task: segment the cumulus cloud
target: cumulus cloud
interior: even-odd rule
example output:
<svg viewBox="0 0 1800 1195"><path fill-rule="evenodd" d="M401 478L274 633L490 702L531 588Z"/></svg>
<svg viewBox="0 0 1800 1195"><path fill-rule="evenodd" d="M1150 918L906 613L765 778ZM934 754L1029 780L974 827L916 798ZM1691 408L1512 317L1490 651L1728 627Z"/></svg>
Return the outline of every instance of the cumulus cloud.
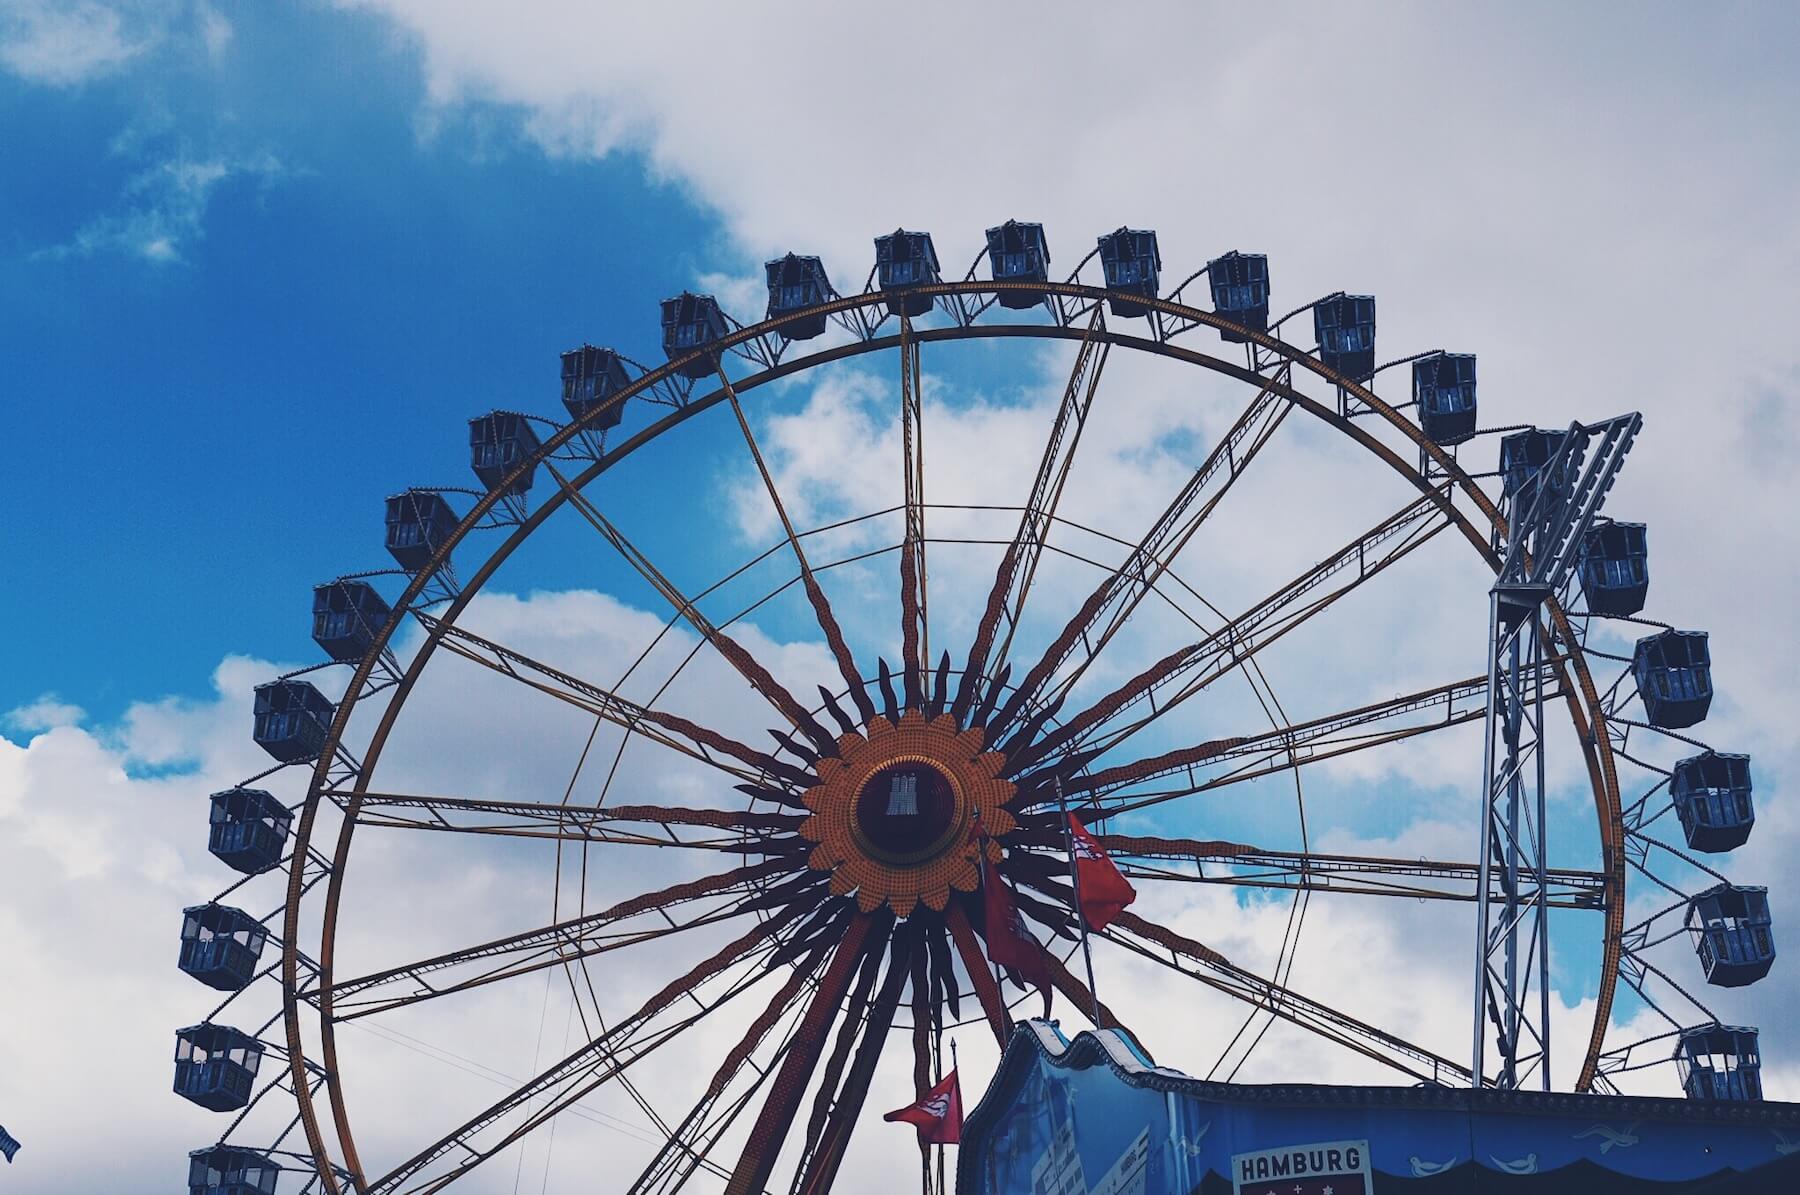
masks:
<svg viewBox="0 0 1800 1195"><path fill-rule="evenodd" d="M78 709L45 697L8 715L13 737L0 737L0 871L8 880L0 937L8 962L8 1016L33 1031L9 1036L0 1094L9 1127L46 1167L82 1165L59 1190L139 1190L147 1173L179 1172L182 1150L208 1142L224 1124L169 1093L174 1028L204 1020L221 997L175 969L178 913L242 879L206 852L207 794L269 771L270 759L249 741L251 688L286 669L236 656L219 664L210 696L135 702L115 724L91 724ZM608 736L594 752L591 770L578 766L593 719L482 670L449 662L416 693L380 770L378 786L411 792L557 802L575 784L573 800L732 806L738 799L713 771L664 750ZM365 831L358 837L338 948L342 976L548 923L560 897L567 917L583 906L667 885L705 861L642 849L598 856L593 879L559 888L550 845L401 831ZM346 1067L366 1148L416 1149L422 1122L443 1128L566 1051L583 1030L558 971L548 987L536 977L406 1016L346 1029ZM469 614L481 631L610 684L664 621L589 592L483 597ZM649 1121L623 1093L602 1093L566 1118L559 1155L567 1164L649 1139ZM745 735L763 733L721 660L703 653L687 666L663 703ZM600 971L606 1015L617 1015L697 957L679 951ZM261 979L217 1017L280 1042L274 981ZM743 640L793 685L822 671L816 648L776 643L744 627ZM223 898L259 916L281 906L283 877L252 877ZM640 669L646 697L690 654L695 639L677 634ZM307 769L290 767L254 781L289 803L303 795ZM108 1042L106 1070L67 1065L68 1053L99 1034ZM243 1130L271 1141L288 1118L273 1098ZM99 1116L113 1144L98 1158L83 1146ZM311 677L335 696L335 672ZM713 1057L696 1052L676 1078ZM262 1079L277 1077L279 1059L267 1059ZM672 1110L673 1076L658 1101Z"/></svg>
<svg viewBox="0 0 1800 1195"><path fill-rule="evenodd" d="M40 700L29 717L10 723L21 737L0 736L0 869L7 896L0 908L0 948L7 960L7 1063L0 1071L0 1105L7 1108L7 1125L31 1150L16 1163L23 1180L96 1191L143 1189L147 1161L178 1170L183 1143L201 1144L212 1127L169 1093L175 1028L200 1020L214 1000L174 967L179 910L224 886L221 870L205 852L205 794L264 767L244 733L249 687L275 670L265 662L233 659L216 670L214 699L190 705L187 718L129 728L92 725L76 711ZM191 770L143 775L148 763L177 756L197 761ZM91 1149L96 1123L105 1123L109 1149ZM102 1037L108 1044L102 1054L87 1054L84 1044Z"/></svg>
<svg viewBox="0 0 1800 1195"><path fill-rule="evenodd" d="M7 712L4 721L14 729L29 733L49 730L78 723L85 717L85 711L81 707L61 701L53 694L44 694L32 702Z"/></svg>
<svg viewBox="0 0 1800 1195"><path fill-rule="evenodd" d="M742 257L713 267L741 281L760 258L791 249L822 254L841 290L857 286L869 267L871 235L899 224L931 230L949 273L977 255L981 229L1008 216L1045 221L1057 267L1073 266L1098 232L1124 222L1157 228L1171 278L1230 246L1270 253L1278 308L1346 287L1378 295L1384 358L1439 345L1479 352L1484 424L1561 423L1641 408L1648 426L1610 502L1615 513L1652 524L1655 615L1709 628L1727 692L1714 723L1735 742L1782 749L1800 654L1775 601L1724 604L1716 578L1747 594L1793 593L1800 542L1793 524L1728 514L1783 509L1797 497L1791 473L1733 464L1766 459L1795 400L1796 363L1783 312L1794 309L1800 230L1792 75L1778 70L1746 76L1743 56L1793 28L1793 13L1767 10L1741 21L1657 22L1636 31L1631 56L1595 55L1617 31L1599 15L1410 12L1385 18L1321 8L1270 15L1166 5L1144 15L1161 47L1210 47L1200 63L1154 52L1126 86L1106 82L1129 24L1090 10L928 10L918 28L957 31L890 52L885 20L853 9L806 6L718 14L711 38L682 37L674 12L614 13L548 0L504 11L397 0L356 0L347 6L383 13L419 48L432 108L502 104L554 154L633 153L718 212ZM1436 626L1411 641L1450 648L1448 620L1425 600L1411 608ZM1427 68L1450 44L1461 48L1456 83ZM1279 513L1284 540L1306 521L1291 498ZM775 148L764 132L804 129L803 145ZM1475 470L1488 469L1492 440L1463 453ZM1548 20L1561 31L1550 43L1527 32ZM846 429L839 404L818 434Z"/></svg>
<svg viewBox="0 0 1800 1195"><path fill-rule="evenodd" d="M20 895L0 918L0 943L17 961L18 1007L44 1030L20 1044L18 1064L0 1070L0 1102L33 1112L10 1127L49 1157L74 1157L97 1097L82 1073L54 1065L66 1042L100 1024L122 1052L106 1113L122 1126L116 1176L99 1160L94 1189L117 1189L177 1142L205 1142L218 1123L167 1094L169 1031L202 1018L214 997L173 969L174 913L237 878L204 852L204 796L268 766L248 739L250 689L280 667L235 657L220 664L210 698L138 702L113 726L93 726L47 699L26 707L40 729L0 747L0 862ZM344 1027L341 1064L365 1161L388 1165L586 1039L595 1010L614 1019L728 936L703 930L596 967L594 998L556 972L497 985ZM737 799L710 768L601 727L564 703L447 656L435 663L411 698L372 781L377 790L531 800L622 801L731 807ZM560 869L549 844L363 828L352 845L336 952L340 979L468 945L697 874L695 861L637 847L564 854ZM496 590L470 606L470 628L572 672L753 740L770 718L730 669L682 629L664 632L664 617L585 590L514 595ZM1314 897L1292 984L1455 1059L1466 1044L1466 911L1460 906L1339 899ZM1103 993L1161 1061L1200 1073L1230 1047L1247 1011L1152 962L1099 945ZM600 1164L626 1169L647 1159L653 1130L632 1094L611 1085L475 1177L470 1190L504 1192L518 1173L565 1181ZM1140 910L1267 975L1279 966L1286 898L1247 899L1220 885L1149 884ZM638 1093L666 1116L680 1112L763 997L751 995L633 1073ZM1238 1075L1245 1080L1381 1081L1380 1069L1276 1022ZM1327 833L1319 845L1353 853L1460 857L1463 825L1421 822L1391 840ZM779 641L744 623L734 633L797 691L831 671L817 644ZM912 1153L911 1139L870 1122L853 1142L845 1189L863 1190ZM1559 1073L1568 1074L1592 1011L1591 997L1558 997ZM899 1048L878 1069L869 1107L897 1107L909 1098L910 1068ZM957 1031L967 1075L978 1086L995 1061L980 1024ZM252 1027L274 1011L275 990L264 980L219 1018ZM280 905L279 877L261 877L228 898L260 914ZM304 780L293 768L257 782L294 801ZM277 1131L278 1100L244 1132ZM727 1135L721 1156L734 1157L742 1127ZM1082 1024L1081 1011L1058 1005L1066 1026ZM1169 1007L1205 1009L1204 1015L1169 1018ZM1771 1092L1784 1091L1786 1070L1771 1071ZM629 664L661 634L642 665Z"/></svg>
<svg viewBox="0 0 1800 1195"><path fill-rule="evenodd" d="M238 878L205 853L205 795L265 769L269 761L248 741L250 688L282 669L265 661L234 657L219 665L210 697L136 703L115 726L91 726L66 709L23 740L0 740L0 863L18 895L0 917L0 944L15 961L13 1009L37 1026L0 1073L0 1104L30 1111L7 1122L43 1159L76 1157L99 1097L85 1071L55 1064L70 1042L102 1025L118 1055L103 1104L119 1135L113 1156L89 1161L93 1189L127 1189L148 1164L180 1164L172 1143L204 1143L219 1123L167 1093L170 1031L203 1018L217 997L174 970L175 913ZM547 800L628 800L729 807L737 800L710 769L604 728L596 748L583 748L593 723L562 703L457 661L439 660L410 700L373 780L376 790ZM565 854L560 886L548 845L363 828L353 843L336 952L340 979L545 923L560 900L563 915L693 874L691 861L644 848L596 850L580 882L570 877L580 858ZM422 1130L448 1126L584 1040L591 1000L551 972L345 1027L342 1066L365 1160L391 1162L419 1147ZM1412 1026L1417 1039L1453 1055L1461 1040L1460 959L1418 948L1422 933L1448 944L1467 941L1460 919L1429 908L1413 929L1385 909L1318 907L1313 930L1326 943L1357 943L1355 966L1366 976L1406 970L1409 984L1365 983L1345 991L1342 1006L1378 1024ZM614 684L664 619L592 592L485 595L470 608L468 626L579 675ZM504 1191L517 1172L565 1177L645 1161L653 1129L628 1093L610 1086L585 1099L556 1129L481 1171L469 1189ZM1197 999L1190 983L1153 964L1101 947L1105 994L1163 1060L1193 1068L1225 1047L1245 1012L1220 998L1206 1017L1169 1019L1163 1010ZM749 738L769 719L720 659L703 652L684 665L695 638L677 631L634 670L625 689ZM1240 902L1228 889L1175 885L1147 897L1143 911L1260 970L1273 970L1287 906L1279 900ZM750 1016L752 995L634 1073L639 1092L665 1115L678 1114ZM625 955L593 972L603 1015L617 1017L729 935L700 930L687 939ZM1303 1039L1277 1026L1242 1077L1373 1079L1355 1059L1321 1055ZM869 1123L853 1144L845 1188L862 1189L913 1149L909 1138ZM737 634L795 688L829 672L817 646L776 642L747 624ZM909 1098L910 1068L897 1049L878 1072L869 1107L899 1106ZM218 1018L251 1029L274 1012L275 990L263 980ZM1310 990L1338 990L1340 951L1303 956L1295 984ZM280 876L255 878L226 899L259 914L280 905ZM978 1024L956 1034L973 1085L995 1062ZM257 781L291 801L303 790L299 768ZM274 1100L245 1132L280 1128ZM734 1130L722 1156L742 1143Z"/></svg>

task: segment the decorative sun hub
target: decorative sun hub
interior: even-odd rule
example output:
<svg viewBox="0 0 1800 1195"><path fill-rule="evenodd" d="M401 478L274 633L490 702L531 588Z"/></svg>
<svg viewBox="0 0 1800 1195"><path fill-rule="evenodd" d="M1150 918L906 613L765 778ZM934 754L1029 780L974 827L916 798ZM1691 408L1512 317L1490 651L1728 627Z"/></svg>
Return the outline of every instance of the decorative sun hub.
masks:
<svg viewBox="0 0 1800 1195"><path fill-rule="evenodd" d="M1000 776L1004 755L985 751L981 729L960 730L949 713L929 720L917 709L902 712L898 725L879 715L863 731L838 738L838 757L818 760L818 783L802 797L810 812L798 832L815 845L808 862L813 869L831 873L831 889L842 896L854 893L860 908L869 912L885 903L899 916L909 915L920 901L941 912L953 890L975 891L979 882L977 821L988 835L1001 836L1017 826L1003 806L1014 796L1015 786ZM997 864L1002 856L998 843L988 843L989 859Z"/></svg>

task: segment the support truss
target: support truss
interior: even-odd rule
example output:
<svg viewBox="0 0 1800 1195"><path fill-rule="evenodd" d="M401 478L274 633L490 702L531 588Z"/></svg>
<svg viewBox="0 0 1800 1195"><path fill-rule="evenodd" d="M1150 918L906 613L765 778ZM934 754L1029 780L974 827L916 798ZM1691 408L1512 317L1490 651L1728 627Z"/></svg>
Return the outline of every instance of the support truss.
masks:
<svg viewBox="0 0 1800 1195"><path fill-rule="evenodd" d="M1572 423L1555 455L1535 473L1529 508L1512 501L1502 508L1502 564L1489 597L1488 703L1485 713L1474 998L1471 1068L1478 1086L1486 1081L1485 1052L1491 1034L1498 1057L1491 1084L1506 1089L1521 1088L1534 1074L1541 1089L1550 1091L1549 885L1544 738L1548 698L1543 667L1554 641L1544 605L1560 596L1573 577L1583 539L1620 469L1643 419L1635 413L1590 426Z"/></svg>

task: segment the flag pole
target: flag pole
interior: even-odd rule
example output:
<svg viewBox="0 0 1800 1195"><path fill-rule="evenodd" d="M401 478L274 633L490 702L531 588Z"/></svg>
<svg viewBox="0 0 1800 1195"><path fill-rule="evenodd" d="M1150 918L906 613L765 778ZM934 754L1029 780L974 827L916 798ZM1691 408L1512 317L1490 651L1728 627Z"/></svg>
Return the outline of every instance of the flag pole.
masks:
<svg viewBox="0 0 1800 1195"><path fill-rule="evenodd" d="M1086 918L1082 909L1080 879L1070 815L1060 775L1053 775L1053 784L1060 808L1075 904L1075 911L1092 1004L1091 1013L1095 1029L1101 1028L1100 1004L1094 970Z"/></svg>
<svg viewBox="0 0 1800 1195"><path fill-rule="evenodd" d="M937 1182L940 1195L949 1195L945 1180L945 1146L940 1142L937 1151ZM957 1073L956 1048L954 1037L951 1037L952 1063L951 1075L956 1075L956 1084L960 1092L960 1077ZM939 1068L941 1072L941 1051L939 1057Z"/></svg>

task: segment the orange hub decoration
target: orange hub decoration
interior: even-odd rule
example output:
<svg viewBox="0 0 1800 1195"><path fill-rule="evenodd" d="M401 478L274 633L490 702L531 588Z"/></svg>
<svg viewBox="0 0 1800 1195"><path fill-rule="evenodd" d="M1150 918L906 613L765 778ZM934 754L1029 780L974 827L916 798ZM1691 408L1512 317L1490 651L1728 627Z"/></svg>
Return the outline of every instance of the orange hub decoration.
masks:
<svg viewBox="0 0 1800 1195"><path fill-rule="evenodd" d="M928 721L920 710L908 709L896 724L877 716L863 731L838 737L838 758L821 758L815 768L820 781L802 797L810 812L798 832L816 844L808 861L813 869L830 873L833 893L855 894L860 908L869 912L886 902L898 916L910 915L919 901L941 912L952 890L975 891L979 884L977 820L989 835L1000 836L1016 828L1016 820L1002 806L1014 796L1015 786L1000 776L1004 755L986 751L982 729L960 730L949 713ZM1001 861L999 844L989 841L989 862Z"/></svg>

